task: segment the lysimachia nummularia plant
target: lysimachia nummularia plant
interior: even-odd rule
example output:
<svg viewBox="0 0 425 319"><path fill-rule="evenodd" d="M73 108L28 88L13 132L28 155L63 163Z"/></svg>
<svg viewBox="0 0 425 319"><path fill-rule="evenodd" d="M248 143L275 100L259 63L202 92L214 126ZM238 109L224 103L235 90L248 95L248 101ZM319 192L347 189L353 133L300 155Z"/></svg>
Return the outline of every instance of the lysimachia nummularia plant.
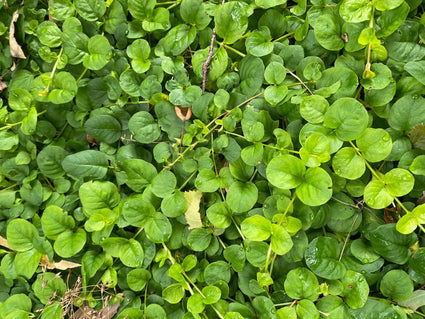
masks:
<svg viewBox="0 0 425 319"><path fill-rule="evenodd" d="M79 317L87 310L103 318L133 319L148 318L294 319L327 318L425 318L425 98L425 6L422 0L163 0L0 0L0 319L34 318L53 319Z"/></svg>

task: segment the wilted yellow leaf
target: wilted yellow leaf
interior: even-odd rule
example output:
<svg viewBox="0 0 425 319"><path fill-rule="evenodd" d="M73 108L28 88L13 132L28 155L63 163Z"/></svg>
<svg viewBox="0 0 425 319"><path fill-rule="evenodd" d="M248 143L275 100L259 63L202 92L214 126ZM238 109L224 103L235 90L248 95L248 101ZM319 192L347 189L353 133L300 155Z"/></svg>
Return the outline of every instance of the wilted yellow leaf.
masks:
<svg viewBox="0 0 425 319"><path fill-rule="evenodd" d="M202 222L199 211L199 207L203 192L196 190L198 191L190 191L184 192L184 196L186 200L187 204L187 209L185 213L185 218L190 229L198 228L202 227Z"/></svg>

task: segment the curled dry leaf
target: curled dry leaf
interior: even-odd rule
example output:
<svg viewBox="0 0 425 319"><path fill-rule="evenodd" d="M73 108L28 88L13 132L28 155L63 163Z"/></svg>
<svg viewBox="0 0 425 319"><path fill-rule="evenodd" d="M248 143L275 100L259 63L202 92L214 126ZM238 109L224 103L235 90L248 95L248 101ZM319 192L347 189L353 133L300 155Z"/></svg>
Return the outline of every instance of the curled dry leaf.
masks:
<svg viewBox="0 0 425 319"><path fill-rule="evenodd" d="M22 59L26 59L26 57L21 47L18 43L15 37L15 27L14 23L17 22L17 21L19 17L19 13L18 8L14 13L10 24L9 33L9 38L10 52L12 57Z"/></svg>
<svg viewBox="0 0 425 319"><path fill-rule="evenodd" d="M64 270L81 267L81 264L72 262L66 260L62 260L58 262L54 262L50 261L47 255L43 255L40 262L40 266L41 266L48 269L55 269Z"/></svg>
<svg viewBox="0 0 425 319"><path fill-rule="evenodd" d="M109 319L113 318L117 311L120 305L119 301L111 306L107 306L102 309L98 311L95 310L89 306L87 302L74 313L71 317L71 319Z"/></svg>
<svg viewBox="0 0 425 319"><path fill-rule="evenodd" d="M8 243L6 239L4 237L0 236L0 246L2 246L9 249Z"/></svg>
<svg viewBox="0 0 425 319"><path fill-rule="evenodd" d="M189 226L189 229L193 229L202 227L202 221L200 215L199 209L200 203L202 196L203 193L199 191L188 191L184 193L184 194L187 204L187 209L185 213L185 218Z"/></svg>
<svg viewBox="0 0 425 319"><path fill-rule="evenodd" d="M192 111L191 107L187 108L184 108L184 112L183 109L179 106L174 106L176 114L182 121L185 121L191 118L192 112ZM183 114L184 113L186 114Z"/></svg>

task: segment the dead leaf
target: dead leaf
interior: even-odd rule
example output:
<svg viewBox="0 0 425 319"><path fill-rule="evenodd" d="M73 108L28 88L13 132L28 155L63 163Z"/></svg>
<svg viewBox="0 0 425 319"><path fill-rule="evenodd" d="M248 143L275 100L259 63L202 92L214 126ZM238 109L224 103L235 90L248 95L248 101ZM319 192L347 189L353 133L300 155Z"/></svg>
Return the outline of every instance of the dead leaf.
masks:
<svg viewBox="0 0 425 319"><path fill-rule="evenodd" d="M42 255L41 261L40 262L40 266L44 267L48 269L55 269L64 270L81 267L81 264L76 263L65 260L62 260L56 263L50 261L47 255Z"/></svg>
<svg viewBox="0 0 425 319"><path fill-rule="evenodd" d="M81 264L75 263L69 261L63 260L59 261L61 262L55 263L54 264L54 268L61 270L65 270L75 268L81 267Z"/></svg>
<svg viewBox="0 0 425 319"><path fill-rule="evenodd" d="M101 310L99 311L98 316L99 319L111 319L117 312L120 305L120 304L119 300L118 302L110 306L105 307Z"/></svg>
<svg viewBox="0 0 425 319"><path fill-rule="evenodd" d="M78 309L70 318L71 319L110 319L116 314L118 309L120 305L119 301L113 305L104 307L104 308L98 311L95 310L89 306L87 302L85 302L83 306Z"/></svg>
<svg viewBox="0 0 425 319"><path fill-rule="evenodd" d="M2 246L9 249L11 248L8 246L7 238L6 240L4 237L0 236L0 246Z"/></svg>
<svg viewBox="0 0 425 319"><path fill-rule="evenodd" d="M420 123L416 125L415 125L413 129L411 130L410 135L410 140L413 146L418 149L425 150L425 124L421 123Z"/></svg>
<svg viewBox="0 0 425 319"><path fill-rule="evenodd" d="M4 82L3 82L0 80L0 92L1 92L8 87L7 86Z"/></svg>
<svg viewBox="0 0 425 319"><path fill-rule="evenodd" d="M14 36L15 32L15 27L14 23L17 22L17 21L19 17L19 13L18 8L14 13L10 24L9 33L9 40L10 50L11 56L15 58L26 59L26 57L21 47L18 43Z"/></svg>
<svg viewBox="0 0 425 319"><path fill-rule="evenodd" d="M185 218L189 226L189 229L193 229L202 227L202 222L199 211L199 207L203 192L196 190L198 191L190 191L184 192L184 196L186 200L187 204L187 209L185 213Z"/></svg>
<svg viewBox="0 0 425 319"><path fill-rule="evenodd" d="M177 106L175 106L175 110L176 114L183 122L191 118L192 112L191 107L187 108L184 108L184 112L183 109L181 107ZM183 114L184 113L186 114Z"/></svg>

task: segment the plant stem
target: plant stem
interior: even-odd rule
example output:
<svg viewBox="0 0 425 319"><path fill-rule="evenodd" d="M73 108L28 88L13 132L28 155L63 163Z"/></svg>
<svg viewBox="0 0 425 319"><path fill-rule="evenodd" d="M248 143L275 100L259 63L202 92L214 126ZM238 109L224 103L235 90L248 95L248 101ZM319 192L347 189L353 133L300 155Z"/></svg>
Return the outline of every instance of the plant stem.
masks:
<svg viewBox="0 0 425 319"><path fill-rule="evenodd" d="M215 40L216 43L223 47L224 47L229 50L239 55L239 56L244 57L247 55L243 53L224 43L226 42L222 41L224 42L220 42L217 40Z"/></svg>
<svg viewBox="0 0 425 319"><path fill-rule="evenodd" d="M296 31L292 32L291 32L284 35L278 38L273 40L272 42L278 42L291 36L296 33L294 32Z"/></svg>
<svg viewBox="0 0 425 319"><path fill-rule="evenodd" d="M352 141L349 141L350 145L353 147L356 152L361 158L367 167L374 177L385 185L385 181L381 178L371 166L358 149L353 143ZM394 199L401 208L407 213L411 212L401 203L401 201L396 197L394 197Z"/></svg>
<svg viewBox="0 0 425 319"><path fill-rule="evenodd" d="M0 128L0 131L9 129L10 128L23 123L23 121L19 121L19 122L8 124L7 124L4 126ZM37 113L37 117L47 112L46 111L45 109L44 111L43 111L39 113Z"/></svg>

